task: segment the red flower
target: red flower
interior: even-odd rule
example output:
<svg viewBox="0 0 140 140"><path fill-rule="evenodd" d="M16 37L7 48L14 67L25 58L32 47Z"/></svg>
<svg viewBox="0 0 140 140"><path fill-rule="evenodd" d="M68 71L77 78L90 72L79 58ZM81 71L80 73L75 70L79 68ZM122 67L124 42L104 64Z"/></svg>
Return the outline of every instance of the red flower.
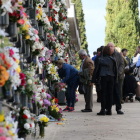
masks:
<svg viewBox="0 0 140 140"><path fill-rule="evenodd" d="M43 88L42 91L43 92L44 92Z"/></svg>
<svg viewBox="0 0 140 140"><path fill-rule="evenodd" d="M9 55L10 57L14 55L14 52L11 48L9 51Z"/></svg>
<svg viewBox="0 0 140 140"><path fill-rule="evenodd" d="M55 97L55 102L58 103L58 99L56 98Z"/></svg>
<svg viewBox="0 0 140 140"><path fill-rule="evenodd" d="M25 81L23 78L21 81L21 86L24 86L26 82Z"/></svg>
<svg viewBox="0 0 140 140"><path fill-rule="evenodd" d="M25 79L25 74L23 73L19 73L20 77L20 79Z"/></svg>
<svg viewBox="0 0 140 140"><path fill-rule="evenodd" d="M30 126L31 127L32 127L31 123Z"/></svg>
<svg viewBox="0 0 140 140"><path fill-rule="evenodd" d="M54 8L52 7L54 6L50 5L50 9Z"/></svg>
<svg viewBox="0 0 140 140"><path fill-rule="evenodd" d="M37 84L37 82L34 83Z"/></svg>
<svg viewBox="0 0 140 140"><path fill-rule="evenodd" d="M17 21L17 23L22 25L26 22L22 19L20 19Z"/></svg>
<svg viewBox="0 0 140 140"><path fill-rule="evenodd" d="M55 21L55 18L53 18L53 21Z"/></svg>
<svg viewBox="0 0 140 140"><path fill-rule="evenodd" d="M24 114L22 117L26 119L28 119L27 115Z"/></svg>
<svg viewBox="0 0 140 140"><path fill-rule="evenodd" d="M65 18L67 17L63 17L63 20L67 19Z"/></svg>
<svg viewBox="0 0 140 140"><path fill-rule="evenodd" d="M64 44L61 40L61 45L65 46L64 45Z"/></svg>

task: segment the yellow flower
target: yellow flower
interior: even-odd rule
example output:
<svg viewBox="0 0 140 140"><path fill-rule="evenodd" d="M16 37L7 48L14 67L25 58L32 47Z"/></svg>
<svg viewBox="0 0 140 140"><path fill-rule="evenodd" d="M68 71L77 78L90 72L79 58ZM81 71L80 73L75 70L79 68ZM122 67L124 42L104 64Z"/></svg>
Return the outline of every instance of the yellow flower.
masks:
<svg viewBox="0 0 140 140"><path fill-rule="evenodd" d="M20 5L22 5L22 2L20 1L17 3Z"/></svg>
<svg viewBox="0 0 140 140"><path fill-rule="evenodd" d="M19 60L16 59L16 63L19 64Z"/></svg>
<svg viewBox="0 0 140 140"><path fill-rule="evenodd" d="M24 26L27 28L29 28L29 25L27 24Z"/></svg>
<svg viewBox="0 0 140 140"><path fill-rule="evenodd" d="M26 35L25 38L28 39L31 37L28 35Z"/></svg>
<svg viewBox="0 0 140 140"><path fill-rule="evenodd" d="M62 118L62 121L66 121L66 119Z"/></svg>
<svg viewBox="0 0 140 140"><path fill-rule="evenodd" d="M56 106L56 111L59 112L59 108L57 107Z"/></svg>
<svg viewBox="0 0 140 140"><path fill-rule="evenodd" d="M11 123L8 125L10 129L12 128L12 124Z"/></svg>
<svg viewBox="0 0 140 140"><path fill-rule="evenodd" d="M2 113L0 116L0 122L3 122L4 120L4 115Z"/></svg>
<svg viewBox="0 0 140 140"><path fill-rule="evenodd" d="M53 99L52 101L53 105L55 103L55 99Z"/></svg>
<svg viewBox="0 0 140 140"><path fill-rule="evenodd" d="M9 134L12 136L16 136L11 132L13 131L9 131Z"/></svg>
<svg viewBox="0 0 140 140"><path fill-rule="evenodd" d="M42 10L39 11L40 16L42 16Z"/></svg>
<svg viewBox="0 0 140 140"><path fill-rule="evenodd" d="M17 73L20 73L21 71L20 66L18 66L17 71Z"/></svg>

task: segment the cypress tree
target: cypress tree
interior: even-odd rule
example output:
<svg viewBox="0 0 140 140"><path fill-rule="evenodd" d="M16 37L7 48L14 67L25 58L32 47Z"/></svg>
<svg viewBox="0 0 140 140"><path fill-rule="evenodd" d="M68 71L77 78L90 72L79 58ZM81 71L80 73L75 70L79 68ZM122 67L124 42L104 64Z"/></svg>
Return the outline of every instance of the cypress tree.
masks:
<svg viewBox="0 0 140 140"><path fill-rule="evenodd" d="M86 34L85 24L84 15L83 8L81 0L71 0L72 3L75 3L76 14L79 24L81 36L81 49L85 49L87 52L88 54L88 46ZM76 55L78 60L77 63L78 61L78 67L77 67L79 70L80 66L81 61L80 61L77 53Z"/></svg>
<svg viewBox="0 0 140 140"><path fill-rule="evenodd" d="M107 24L106 29L106 34L105 43L112 42L117 46L121 48L127 48L128 50L128 56L131 57L134 55L136 47L138 46L139 42L139 28L140 30L139 21L138 2L138 0L115 0L117 1L108 0L106 9L107 11L106 20Z"/></svg>

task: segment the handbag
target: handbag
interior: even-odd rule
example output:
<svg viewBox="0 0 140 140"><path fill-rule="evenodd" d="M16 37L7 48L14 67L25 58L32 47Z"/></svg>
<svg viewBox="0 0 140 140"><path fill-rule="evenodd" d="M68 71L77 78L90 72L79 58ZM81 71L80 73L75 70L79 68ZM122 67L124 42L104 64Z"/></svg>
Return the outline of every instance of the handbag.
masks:
<svg viewBox="0 0 140 140"><path fill-rule="evenodd" d="M84 86L85 85L80 82L79 85L78 92L81 94L85 94Z"/></svg>

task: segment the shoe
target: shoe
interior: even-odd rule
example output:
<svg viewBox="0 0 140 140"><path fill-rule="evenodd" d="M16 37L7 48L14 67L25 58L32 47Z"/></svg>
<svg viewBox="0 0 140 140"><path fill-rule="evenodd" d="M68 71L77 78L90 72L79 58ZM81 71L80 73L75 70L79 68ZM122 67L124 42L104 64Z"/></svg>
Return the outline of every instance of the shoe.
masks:
<svg viewBox="0 0 140 140"><path fill-rule="evenodd" d="M124 113L120 110L118 111L117 112L118 115L123 115Z"/></svg>
<svg viewBox="0 0 140 140"><path fill-rule="evenodd" d="M125 100L125 102L128 102L129 98L128 95Z"/></svg>
<svg viewBox="0 0 140 140"><path fill-rule="evenodd" d="M70 108L67 106L66 107L63 111L69 111Z"/></svg>
<svg viewBox="0 0 140 140"><path fill-rule="evenodd" d="M121 100L121 104L124 104L124 100Z"/></svg>
<svg viewBox="0 0 140 140"><path fill-rule="evenodd" d="M100 115L105 116L105 111L101 111L98 113L96 114L98 115L102 116Z"/></svg>
<svg viewBox="0 0 140 140"><path fill-rule="evenodd" d="M106 111L105 114L108 115L112 115L112 112L110 111Z"/></svg>
<svg viewBox="0 0 140 140"><path fill-rule="evenodd" d="M74 112L75 111L73 107L70 107L68 112Z"/></svg>
<svg viewBox="0 0 140 140"><path fill-rule="evenodd" d="M92 110L90 109L84 109L80 111L84 112L92 112Z"/></svg>
<svg viewBox="0 0 140 140"><path fill-rule="evenodd" d="M140 97L135 97L135 101L136 100L140 102Z"/></svg>
<svg viewBox="0 0 140 140"><path fill-rule="evenodd" d="M130 100L132 103L134 101L132 97Z"/></svg>

